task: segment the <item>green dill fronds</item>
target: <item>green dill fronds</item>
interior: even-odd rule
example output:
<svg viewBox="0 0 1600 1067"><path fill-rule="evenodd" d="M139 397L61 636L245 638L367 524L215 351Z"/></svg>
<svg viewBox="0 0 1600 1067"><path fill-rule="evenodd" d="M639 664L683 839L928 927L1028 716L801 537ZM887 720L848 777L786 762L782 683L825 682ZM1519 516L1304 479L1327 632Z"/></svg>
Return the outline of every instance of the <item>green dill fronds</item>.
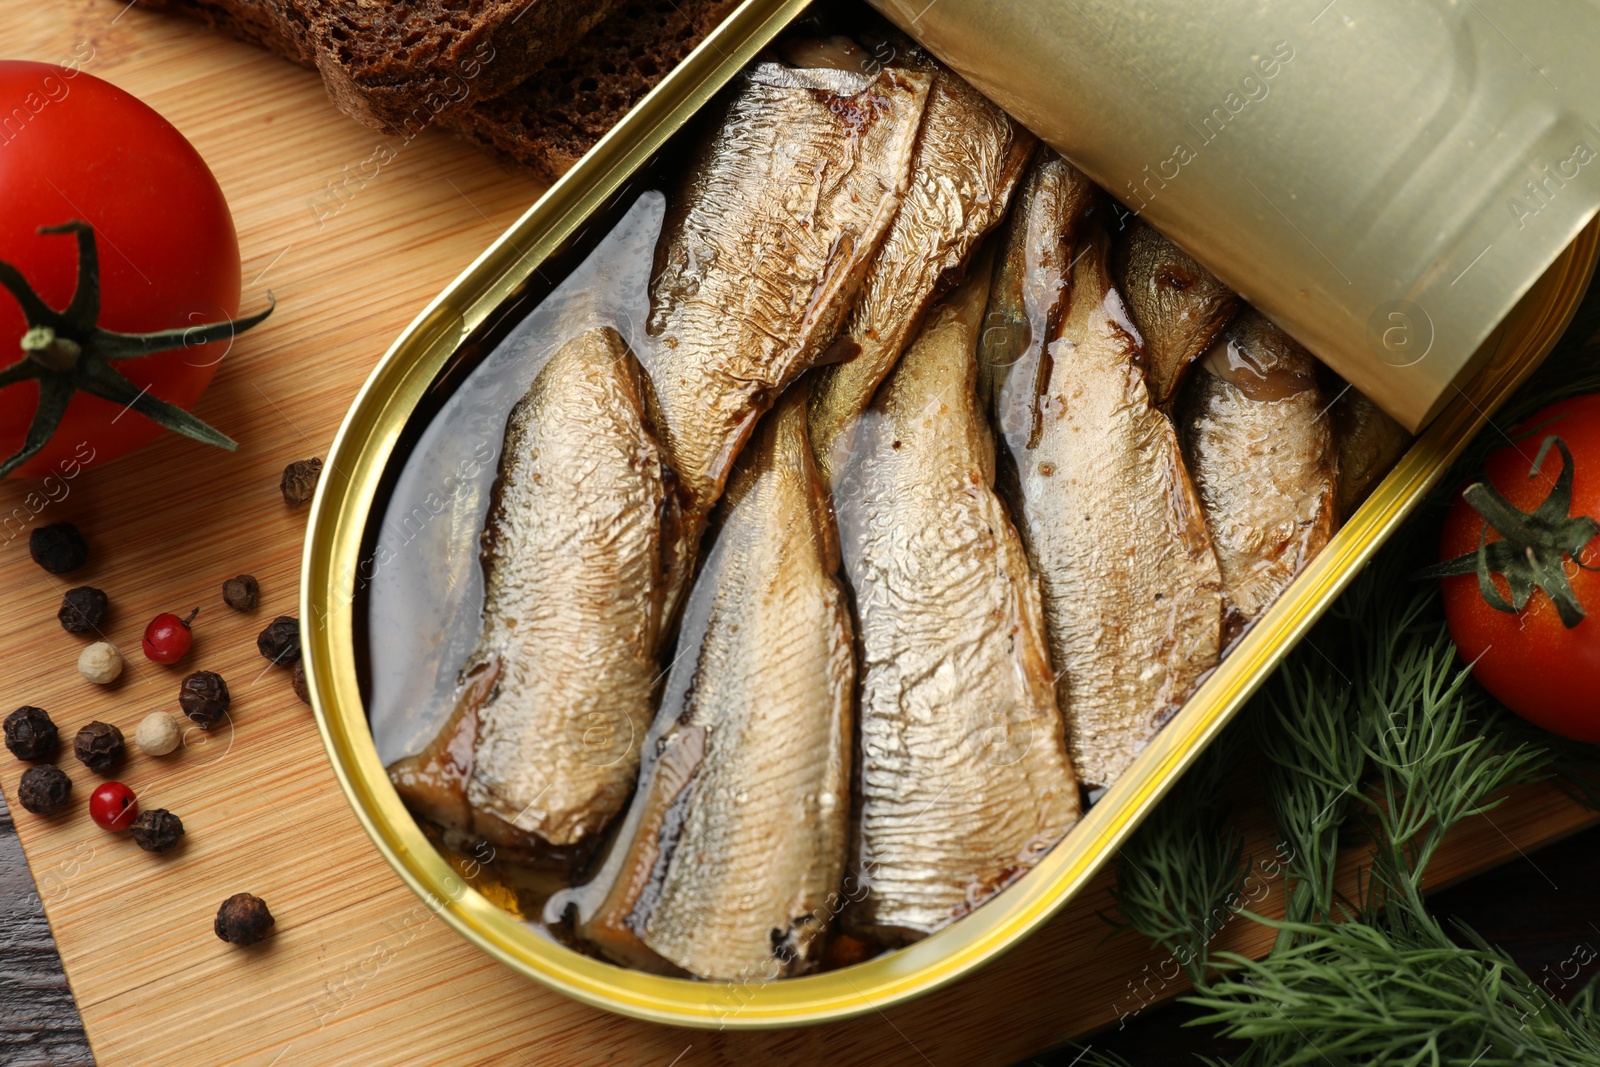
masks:
<svg viewBox="0 0 1600 1067"><path fill-rule="evenodd" d="M1480 688L1468 685L1471 670L1460 665L1446 627L1440 621L1424 628L1409 627L1404 639L1394 645L1389 669L1373 671L1361 700L1363 747L1378 772L1378 784L1368 806L1380 846L1374 851L1374 874L1385 888L1402 890L1408 902L1420 910L1423 872L1446 835L1465 817L1494 809L1505 787L1532 780L1545 759L1538 748L1526 744L1506 745L1498 735L1474 729L1488 710Z"/></svg>
<svg viewBox="0 0 1600 1067"><path fill-rule="evenodd" d="M1593 1019L1600 1015L1600 973L1596 973L1589 981L1570 1001L1568 1007L1575 1014Z"/></svg>
<svg viewBox="0 0 1600 1067"><path fill-rule="evenodd" d="M1221 1026L1226 1036L1274 1044L1281 1067L1297 1064L1473 1065L1480 1067L1539 1064L1600 1065L1600 1034L1592 1017L1581 1017L1549 996L1500 952L1481 944L1469 948L1453 944L1430 918L1382 928L1361 922L1295 924L1262 920L1291 934L1290 944L1260 962L1232 954L1218 954L1217 964L1225 973L1188 1001L1210 1012L1195 1023Z"/></svg>
<svg viewBox="0 0 1600 1067"><path fill-rule="evenodd" d="M1197 985L1210 967L1207 946L1218 930L1235 916L1242 906L1239 896L1246 872L1243 835L1230 821L1229 789L1236 780L1239 760L1246 758L1247 733L1236 725L1228 728L1200 758L1167 800L1148 817L1116 857L1117 883L1112 893L1120 918L1103 917L1115 927L1135 929L1171 954L1171 959Z"/></svg>
<svg viewBox="0 0 1600 1067"><path fill-rule="evenodd" d="M1267 796L1270 813L1283 843L1281 853L1291 874L1286 908L1289 919L1304 920L1332 916L1340 834L1358 790L1367 755L1358 738L1353 686L1326 657L1307 649L1292 655L1264 690L1254 717L1258 746L1270 762Z"/></svg>
<svg viewBox="0 0 1600 1067"><path fill-rule="evenodd" d="M1176 805L1165 808L1176 816L1162 820L1164 832L1159 835L1142 834L1118 853L1118 883L1112 894L1123 920L1116 925L1130 926L1166 950L1194 984L1200 982L1209 965L1208 945L1213 936L1237 913L1238 894L1244 878L1243 837L1222 818L1204 816L1187 805Z"/></svg>

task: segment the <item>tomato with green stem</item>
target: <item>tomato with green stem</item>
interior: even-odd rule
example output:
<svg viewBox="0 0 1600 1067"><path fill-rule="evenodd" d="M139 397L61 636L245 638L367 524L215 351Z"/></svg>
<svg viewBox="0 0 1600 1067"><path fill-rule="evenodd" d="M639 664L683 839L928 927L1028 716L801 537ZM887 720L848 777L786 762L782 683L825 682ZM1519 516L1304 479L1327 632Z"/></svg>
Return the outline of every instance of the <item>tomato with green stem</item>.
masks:
<svg viewBox="0 0 1600 1067"><path fill-rule="evenodd" d="M114 85L73 68L23 61L0 61L0 113L9 117L0 160L0 287L0 344L18 344L15 363L0 354L0 474L44 475L122 455L167 429L228 449L235 443L187 412L209 385L235 334L260 322L267 312L236 321L240 295L239 247L228 207L215 178L193 146L157 112Z"/></svg>
<svg viewBox="0 0 1600 1067"><path fill-rule="evenodd" d="M1512 711L1556 733L1579 741L1600 742L1600 557L1600 399L1600 393L1566 399L1543 409L1512 433L1513 445L1492 454L1485 463L1484 479L1465 489L1444 521L1440 546L1441 564L1424 573L1442 577L1444 604L1453 639L1481 684Z"/></svg>

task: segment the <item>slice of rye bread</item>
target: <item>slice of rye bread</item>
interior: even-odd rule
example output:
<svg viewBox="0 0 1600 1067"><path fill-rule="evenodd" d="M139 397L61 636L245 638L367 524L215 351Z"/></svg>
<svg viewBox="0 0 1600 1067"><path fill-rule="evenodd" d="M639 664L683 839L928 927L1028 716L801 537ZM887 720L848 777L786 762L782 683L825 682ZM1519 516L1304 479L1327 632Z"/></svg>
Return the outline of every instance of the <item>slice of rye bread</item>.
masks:
<svg viewBox="0 0 1600 1067"><path fill-rule="evenodd" d="M182 12L318 70L330 97L341 110L368 125L393 133L415 132L437 117L507 92L553 57L560 55L606 17L617 0L145 0L145 6Z"/></svg>
<svg viewBox="0 0 1600 1067"><path fill-rule="evenodd" d="M477 93L461 107L445 109L437 117L440 127L515 166L551 181L573 165L595 142L738 6L737 0L624 0L613 12L562 55L549 59L543 67L497 98ZM182 13L238 38L270 50L304 66L317 69L316 49L277 12L284 0L145 0L146 6Z"/></svg>
<svg viewBox="0 0 1600 1067"><path fill-rule="evenodd" d="M562 56L552 60L510 92L440 117L440 127L516 166L551 181L566 171L698 44L740 3L736 0L623 0L615 12Z"/></svg>

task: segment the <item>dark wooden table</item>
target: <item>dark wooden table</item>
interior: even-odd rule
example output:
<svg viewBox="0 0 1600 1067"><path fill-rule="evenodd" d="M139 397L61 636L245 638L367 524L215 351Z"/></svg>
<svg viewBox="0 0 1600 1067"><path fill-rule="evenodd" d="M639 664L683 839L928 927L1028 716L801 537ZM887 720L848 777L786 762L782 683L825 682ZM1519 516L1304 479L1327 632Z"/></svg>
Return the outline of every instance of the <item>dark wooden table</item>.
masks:
<svg viewBox="0 0 1600 1067"><path fill-rule="evenodd" d="M61 1067L94 1063L32 878L20 847L5 799L0 797L0 944L0 1063L10 1067Z"/></svg>

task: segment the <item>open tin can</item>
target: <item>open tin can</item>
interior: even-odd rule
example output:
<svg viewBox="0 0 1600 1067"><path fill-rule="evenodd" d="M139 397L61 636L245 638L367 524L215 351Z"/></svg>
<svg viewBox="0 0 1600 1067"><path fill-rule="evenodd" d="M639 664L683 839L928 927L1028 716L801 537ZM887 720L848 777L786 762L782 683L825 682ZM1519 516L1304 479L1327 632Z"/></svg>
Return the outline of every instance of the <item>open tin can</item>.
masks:
<svg viewBox="0 0 1600 1067"><path fill-rule="evenodd" d="M783 980L720 982L664 977L616 966L574 950L523 922L433 843L390 783L369 719L372 665L367 651L371 582L380 565L380 526L402 466L449 395L613 228L639 196L679 163L681 132L758 53L809 10L806 0L748 0L717 31L416 318L373 371L338 432L312 510L303 563L301 612L307 681L323 737L343 789L374 843L405 881L463 936L510 967L585 1003L651 1021L698 1027L771 1028L834 1020L916 996L977 968L1029 935L1084 885L1435 482L1450 461L1551 348L1583 295L1600 249L1600 227L1591 222L1524 295L1488 340L1448 402L1378 487L1084 817L1031 871L969 915L926 938L842 969Z"/></svg>

